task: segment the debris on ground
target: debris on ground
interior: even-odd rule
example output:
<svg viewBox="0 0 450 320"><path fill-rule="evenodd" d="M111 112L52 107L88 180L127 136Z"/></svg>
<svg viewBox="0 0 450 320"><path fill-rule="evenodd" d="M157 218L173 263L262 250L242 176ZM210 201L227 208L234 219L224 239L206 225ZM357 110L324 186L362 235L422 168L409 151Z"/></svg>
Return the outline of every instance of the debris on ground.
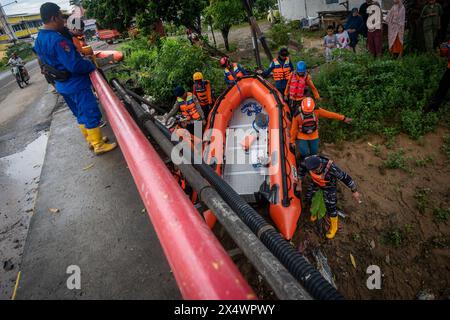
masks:
<svg viewBox="0 0 450 320"><path fill-rule="evenodd" d="M429 290L422 290L422 291L418 293L417 298L419 300L435 300L435 295Z"/></svg>
<svg viewBox="0 0 450 320"><path fill-rule="evenodd" d="M316 265L318 270L322 275L333 287L337 288L334 279L332 272L327 259L320 249L314 249L312 253L316 261Z"/></svg>
<svg viewBox="0 0 450 320"><path fill-rule="evenodd" d="M3 267L3 268L5 271L9 271L13 269L14 267L14 265L11 260L6 260L5 262L4 260Z"/></svg>

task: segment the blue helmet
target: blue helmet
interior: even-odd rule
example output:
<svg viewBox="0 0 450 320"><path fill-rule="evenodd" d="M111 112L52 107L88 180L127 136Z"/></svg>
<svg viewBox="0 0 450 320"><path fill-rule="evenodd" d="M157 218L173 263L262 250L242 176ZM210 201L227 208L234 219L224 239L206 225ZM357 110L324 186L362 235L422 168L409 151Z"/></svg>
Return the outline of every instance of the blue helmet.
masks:
<svg viewBox="0 0 450 320"><path fill-rule="evenodd" d="M299 61L296 66L297 67L297 71L300 72L305 72L307 71L307 67L305 62L303 61Z"/></svg>

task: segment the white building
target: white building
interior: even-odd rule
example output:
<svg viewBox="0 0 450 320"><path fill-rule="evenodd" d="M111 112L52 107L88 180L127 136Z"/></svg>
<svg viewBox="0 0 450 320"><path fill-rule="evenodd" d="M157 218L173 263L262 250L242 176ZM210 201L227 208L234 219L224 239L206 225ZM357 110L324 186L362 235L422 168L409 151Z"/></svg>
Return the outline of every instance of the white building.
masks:
<svg viewBox="0 0 450 320"><path fill-rule="evenodd" d="M346 11L346 6L339 4L348 2L348 11L355 7L359 8L361 4L365 2L365 0L347 0L349 1L341 0L278 0L278 7L280 11L281 16L287 20L300 20L304 18L314 18L318 16L318 12L323 11ZM389 9L392 5L392 0L377 0L382 5L383 9Z"/></svg>

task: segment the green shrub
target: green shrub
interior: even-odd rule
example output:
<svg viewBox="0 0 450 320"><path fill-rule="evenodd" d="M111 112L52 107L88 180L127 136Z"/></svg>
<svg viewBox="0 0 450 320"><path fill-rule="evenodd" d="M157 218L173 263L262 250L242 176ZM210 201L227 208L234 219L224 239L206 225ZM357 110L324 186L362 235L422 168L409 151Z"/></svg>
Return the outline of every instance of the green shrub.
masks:
<svg viewBox="0 0 450 320"><path fill-rule="evenodd" d="M267 35L273 42L274 48L278 48L282 46L287 46L289 42L289 32L291 31L290 26L281 21L281 22L274 24L271 28Z"/></svg>
<svg viewBox="0 0 450 320"><path fill-rule="evenodd" d="M442 208L437 207L433 209L433 213L434 217L437 222L443 222L447 221L450 214L450 208L442 209L444 208Z"/></svg>
<svg viewBox="0 0 450 320"><path fill-rule="evenodd" d="M32 44L27 42L16 42L18 43L12 45L7 48L6 53L6 55L9 59L13 53L17 53L18 56L25 60L26 59L30 57L33 53L32 48Z"/></svg>
<svg viewBox="0 0 450 320"><path fill-rule="evenodd" d="M405 236L404 231L398 228L393 228L393 229L386 231L383 235L381 241L382 244L394 246L399 246L403 244L405 240Z"/></svg>
<svg viewBox="0 0 450 320"><path fill-rule="evenodd" d="M384 167L388 169L405 169L406 165L404 155L404 151L400 149L400 150L394 152L390 152L387 159L384 163Z"/></svg>
<svg viewBox="0 0 450 320"><path fill-rule="evenodd" d="M444 62L433 55L409 55L397 60L393 60L388 57L376 59L365 53L355 54L349 52L343 54L342 61L338 61L322 66L320 72L314 77L315 83L321 95L324 99L323 106L355 119L352 126L344 127L339 123L330 121L323 121L322 132L328 131L332 133L326 136L334 137L334 132L341 131L346 138L359 137L371 133L382 134L385 128L406 133L413 138L417 138L434 129L438 120L436 115L422 115L421 110L437 87L439 79L445 70Z"/></svg>
<svg viewBox="0 0 450 320"><path fill-rule="evenodd" d="M131 69L136 70L135 75L137 83L143 88L145 92L153 97L158 104L162 104L168 108L172 107L173 97L173 90L175 86L180 85L191 92L193 83L192 76L194 72L199 71L203 72L205 79L210 80L215 91L219 94L226 87L223 78L223 72L216 61L207 56L198 46L192 46L186 39L171 39L167 38L161 40L157 45L149 46L146 41L139 39L128 43L125 48L133 48L126 56L125 61L125 65Z"/></svg>

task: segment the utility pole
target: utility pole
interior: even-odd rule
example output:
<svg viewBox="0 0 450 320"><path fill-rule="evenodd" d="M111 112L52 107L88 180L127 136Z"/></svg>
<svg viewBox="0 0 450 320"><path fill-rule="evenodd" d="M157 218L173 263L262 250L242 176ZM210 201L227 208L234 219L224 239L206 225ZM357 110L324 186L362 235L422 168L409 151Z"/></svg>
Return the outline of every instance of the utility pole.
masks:
<svg viewBox="0 0 450 320"><path fill-rule="evenodd" d="M14 31L8 21L7 18L6 14L3 8L7 6L12 4L17 3L17 0L0 6L0 21L3 28L5 32L10 38L10 40L14 42L19 39L16 36Z"/></svg>
<svg viewBox="0 0 450 320"><path fill-rule="evenodd" d="M270 61L273 59L270 49L267 44L265 37L258 25L256 19L253 15L252 7L249 0L242 0L244 8L247 14L250 26L251 26L254 45L255 56L258 66L258 68L262 68L258 44L257 40L259 39L264 50L266 55Z"/></svg>

